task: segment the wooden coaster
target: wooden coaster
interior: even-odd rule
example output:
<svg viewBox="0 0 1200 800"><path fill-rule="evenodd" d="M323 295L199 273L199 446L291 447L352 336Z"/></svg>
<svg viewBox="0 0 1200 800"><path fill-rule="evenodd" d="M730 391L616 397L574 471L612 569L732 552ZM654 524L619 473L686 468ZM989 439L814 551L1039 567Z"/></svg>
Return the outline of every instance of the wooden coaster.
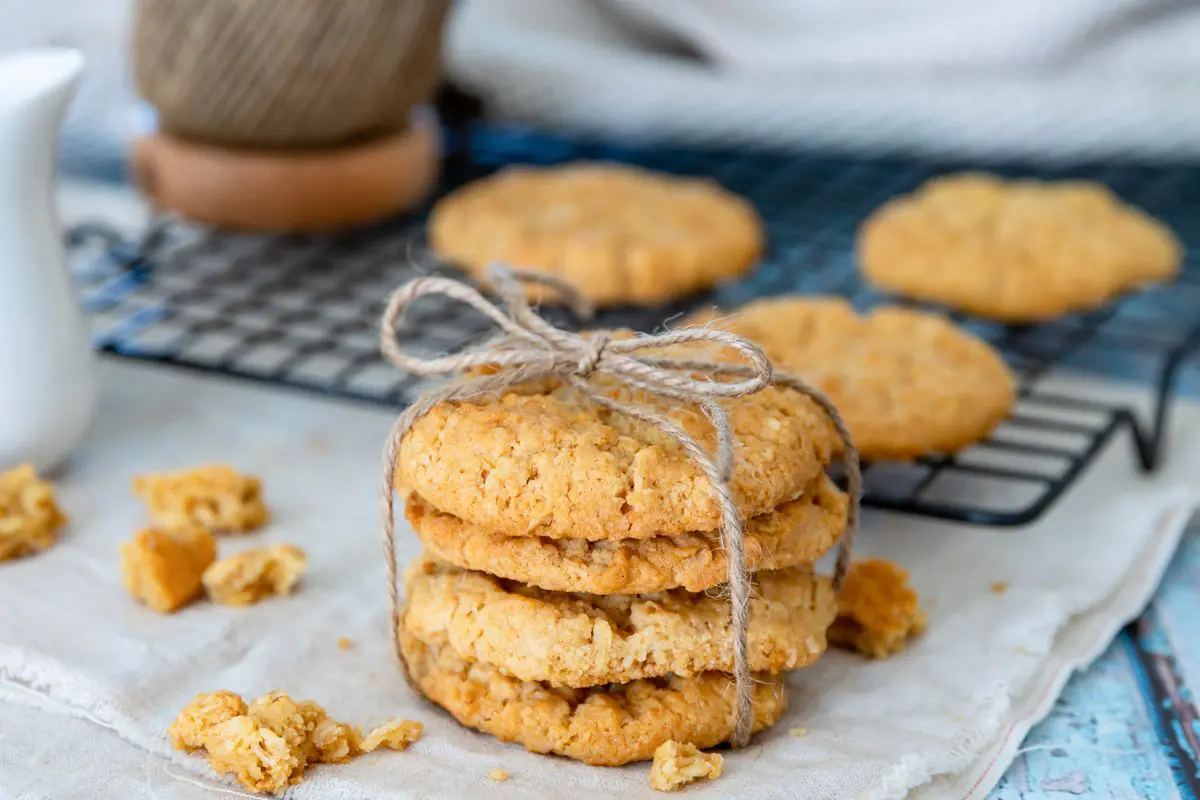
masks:
<svg viewBox="0 0 1200 800"><path fill-rule="evenodd" d="M186 140L159 131L136 141L131 162L135 181L156 206L195 222L219 228L274 233L322 232L365 225L412 209L431 194L440 173L440 132L434 114L414 114L409 129L362 144L325 150L239 150Z"/></svg>

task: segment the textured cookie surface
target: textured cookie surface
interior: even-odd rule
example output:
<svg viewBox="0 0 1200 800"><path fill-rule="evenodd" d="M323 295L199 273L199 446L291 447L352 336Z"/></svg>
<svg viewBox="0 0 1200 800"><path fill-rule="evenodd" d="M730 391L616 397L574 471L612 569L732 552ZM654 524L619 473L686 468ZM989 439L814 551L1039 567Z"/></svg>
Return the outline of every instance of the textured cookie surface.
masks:
<svg viewBox="0 0 1200 800"><path fill-rule="evenodd" d="M522 682L483 662L469 664L447 647L430 648L400 626L400 646L411 680L424 695L454 716L461 724L522 745L532 752L560 754L592 765L611 766L652 759L655 749L668 740L687 741L701 748L713 747L729 738L734 728L734 691L732 679L723 673L706 673L690 678L672 677L584 689L555 689L541 683ZM755 680L753 731L758 731L777 722L786 709L787 700L782 676L757 675Z"/></svg>
<svg viewBox="0 0 1200 800"><path fill-rule="evenodd" d="M858 245L861 271L869 281L888 291L965 310L978 315L1013 322L1036 321L1098 306L1117 294L1143 284L1168 279L1178 272L1182 256L1180 243L1166 226L1139 210L1120 202L1107 188L1095 183L1072 181L1048 183L1003 180L989 175L968 173L933 179L911 195L895 198L876 211L861 227Z"/></svg>
<svg viewBox="0 0 1200 800"><path fill-rule="evenodd" d="M497 533L591 540L650 537L717 529L720 515L710 482L680 444L654 425L602 408L570 386L550 382L476 402L441 403L415 422L401 443L395 481L400 489L415 491L436 509ZM723 401L736 444L731 490L743 519L766 513L799 496L832 459L840 445L829 421L811 401L791 389L770 387L755 394ZM595 374L590 385L616 400L661 412L688 432L711 453L715 446L714 428L697 408L616 385L605 375ZM731 357L723 347L677 345L649 355L728 362Z"/></svg>
<svg viewBox="0 0 1200 800"><path fill-rule="evenodd" d="M683 588L691 592L700 592L727 581L728 563L717 532L695 532L637 540L595 541L512 536L496 533L436 510L415 493L407 499L407 518L430 554L443 561L554 591L573 591L597 594L638 594ZM753 571L781 569L814 561L835 545L846 526L848 499L826 476L820 476L802 497L747 522L744 537L747 568Z"/></svg>
<svg viewBox="0 0 1200 800"><path fill-rule="evenodd" d="M546 682L552 686L585 687L668 675L689 676L708 671L733 671L729 601L718 594L692 593L681 590L642 595L592 595L541 590L425 558L412 563L405 576L407 607L404 623L409 632L430 646L448 647L468 661L490 663L521 680ZM825 631L838 613L831 584L805 567L756 573L750 606L749 663L753 671L773 673L809 665L825 651Z"/></svg>
<svg viewBox="0 0 1200 800"><path fill-rule="evenodd" d="M670 176L621 165L580 163L548 168L512 167L461 188L439 202L430 218L427 235L432 248L445 260L480 274L492 263L552 273L569 281L597 304L657 304L707 288L719 280L744 273L758 260L763 248L762 226L751 204L708 180Z"/></svg>
<svg viewBox="0 0 1200 800"><path fill-rule="evenodd" d="M988 344L963 331L941 316L895 307L878 308L862 317L843 299L788 296L757 301L718 317L716 312L704 312L691 318L693 324L710 324L742 335L761 345L777 368L795 373L824 391L842 414L857 447L866 460L905 459L933 452L952 452L984 438L1011 411L1015 401L1015 380L999 354Z"/></svg>

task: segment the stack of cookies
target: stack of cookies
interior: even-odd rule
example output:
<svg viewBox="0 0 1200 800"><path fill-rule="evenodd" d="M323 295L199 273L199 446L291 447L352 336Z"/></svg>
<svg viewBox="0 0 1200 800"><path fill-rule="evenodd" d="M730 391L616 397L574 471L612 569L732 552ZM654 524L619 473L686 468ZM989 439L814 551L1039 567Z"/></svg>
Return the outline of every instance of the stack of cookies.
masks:
<svg viewBox="0 0 1200 800"><path fill-rule="evenodd" d="M415 421L401 442L394 482L407 495L407 517L426 550L406 571L398 634L401 653L414 686L464 724L541 753L556 753L600 766L650 759L659 745L672 740L709 748L731 737L735 721L730 605L722 591L729 567L718 533L720 513L711 485L681 445L658 427L600 406L570 384L548 379L474 402L443 402ZM824 474L842 446L821 409L795 390L773 387L745 397L723 400L737 447L730 487L745 525L746 560L753 579L749 632L749 663L755 679L753 729L758 731L778 721L787 704L783 673L814 663L826 649L826 631L838 611L831 582L813 571L813 562L836 545L845 529L849 500ZM594 374L589 386L618 402L648 408L668 417L710 450L716 445L713 427L699 410ZM661 355L721 362L732 358L718 346L662 348Z"/></svg>

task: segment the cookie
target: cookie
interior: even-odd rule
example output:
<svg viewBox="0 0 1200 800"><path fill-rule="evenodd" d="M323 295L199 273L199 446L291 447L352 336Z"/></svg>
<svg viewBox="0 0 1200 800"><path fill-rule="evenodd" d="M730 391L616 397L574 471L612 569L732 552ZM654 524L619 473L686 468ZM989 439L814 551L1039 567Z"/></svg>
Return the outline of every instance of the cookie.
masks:
<svg viewBox="0 0 1200 800"><path fill-rule="evenodd" d="M930 453L953 452L986 437L1011 412L1016 400L1016 381L1000 355L991 346L937 315L896 307L881 307L861 316L843 299L788 296L753 302L723 316L707 311L689 318L690 324L707 324L735 332L760 344L778 369L794 372L825 392L843 416L856 446L865 460L908 459Z"/></svg>
<svg viewBox="0 0 1200 800"><path fill-rule="evenodd" d="M394 481L400 490L415 492L436 509L488 530L509 535L596 540L651 537L717 529L721 516L710 482L679 443L657 427L599 406L571 386L548 381L492 398L440 404L414 422L401 443ZM737 448L730 488L742 518L762 515L799 496L830 462L840 446L835 429L817 406L795 390L771 386L753 395L723 400ZM594 389L622 402L655 410L679 424L711 452L715 447L715 432L698 408L620 385L599 373L590 379ZM733 358L720 346L701 344L661 348L656 355L726 362Z"/></svg>
<svg viewBox="0 0 1200 800"><path fill-rule="evenodd" d="M599 594L641 594L681 588L698 593L728 580L728 564L717 532L696 532L637 540L599 541L506 536L442 513L415 494L409 496L405 514L430 555L467 569L477 570L551 591L572 591ZM815 561L835 545L845 528L849 498L822 474L801 497L747 522L744 538L747 568L751 571L781 569Z"/></svg>
<svg viewBox="0 0 1200 800"><path fill-rule="evenodd" d="M429 699L444 708L462 724L510 742L518 742L532 752L560 754L595 766L614 766L651 759L659 745L671 740L690 742L701 748L713 747L727 740L734 730L734 681L726 674L709 672L686 679L676 676L582 689L557 689L541 683L523 682L484 662L468 663L447 647L430 647L415 637L401 624L398 631L401 650L412 684ZM777 722L786 709L787 700L782 676L755 675L752 728L756 732Z"/></svg>
<svg viewBox="0 0 1200 800"><path fill-rule="evenodd" d="M686 677L709 671L733 671L729 601L718 593L690 593L678 590L647 595L594 595L546 591L425 558L413 562L405 573L406 610L403 622L410 633L430 646L447 647L468 661L491 663L516 679L566 687L584 687L671 675ZM750 670L773 673L808 666L825 651L825 632L836 615L836 603L830 581L814 575L808 567L756 573L751 601L748 650Z"/></svg>
<svg viewBox="0 0 1200 800"><path fill-rule="evenodd" d="M435 206L426 230L430 245L443 260L480 275L493 263L546 272L567 280L596 305L655 305L708 288L720 280L746 273L760 257L765 244L761 221L751 204L707 179L678 177L615 164L577 163L554 167L513 166L452 192Z"/></svg>
<svg viewBox="0 0 1200 800"><path fill-rule="evenodd" d="M853 563L848 571L838 596L838 615L828 632L829 642L843 648L853 649L870 658L883 659L902 651L910 640L923 632L926 626L926 614L919 604L917 593L907 585L908 573L893 563L879 558Z"/></svg>
<svg viewBox="0 0 1200 800"><path fill-rule="evenodd" d="M1051 182L1007 181L990 175L967 173L933 179L911 195L895 198L876 211L861 227L858 239L860 268L866 279L878 287L911 298L939 303L985 317L1015 323L1045 320L1100 306L1115 295L1142 285L1168 279L1178 273L1182 257L1182 245L1165 225L1141 211L1123 203L1101 184L1078 181Z"/></svg>

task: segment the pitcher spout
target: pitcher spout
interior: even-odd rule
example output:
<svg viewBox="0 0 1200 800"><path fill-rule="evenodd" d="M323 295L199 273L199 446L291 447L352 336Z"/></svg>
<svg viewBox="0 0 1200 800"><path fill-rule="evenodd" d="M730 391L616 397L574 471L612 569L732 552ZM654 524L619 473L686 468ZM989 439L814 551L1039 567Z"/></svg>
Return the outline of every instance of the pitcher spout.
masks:
<svg viewBox="0 0 1200 800"><path fill-rule="evenodd" d="M84 68L84 58L80 52L66 48L44 48L17 53L0 59L0 114L13 114L21 110L41 106L52 112L64 108L71 96Z"/></svg>

